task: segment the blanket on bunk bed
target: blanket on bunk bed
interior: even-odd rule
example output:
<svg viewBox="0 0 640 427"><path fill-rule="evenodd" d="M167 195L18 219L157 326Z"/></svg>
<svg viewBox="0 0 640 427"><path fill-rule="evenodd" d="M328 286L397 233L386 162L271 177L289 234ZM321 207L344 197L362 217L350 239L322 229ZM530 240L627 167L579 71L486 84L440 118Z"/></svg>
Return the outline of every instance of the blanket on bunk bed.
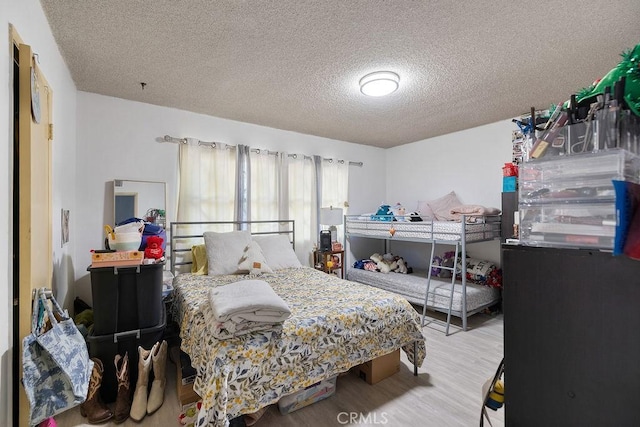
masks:
<svg viewBox="0 0 640 427"><path fill-rule="evenodd" d="M454 220L460 221L463 214L468 216L467 221L472 222L476 220L478 216L498 215L501 213L500 209L491 207L487 207L480 205L462 205L451 208L450 213Z"/></svg>

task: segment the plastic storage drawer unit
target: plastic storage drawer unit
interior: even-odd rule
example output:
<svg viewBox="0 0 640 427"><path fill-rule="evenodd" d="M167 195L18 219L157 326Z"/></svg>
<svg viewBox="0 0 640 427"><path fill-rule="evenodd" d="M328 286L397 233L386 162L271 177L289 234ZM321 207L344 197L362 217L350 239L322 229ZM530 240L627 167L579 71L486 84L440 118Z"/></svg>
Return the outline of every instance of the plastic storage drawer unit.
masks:
<svg viewBox="0 0 640 427"><path fill-rule="evenodd" d="M103 378L100 391L102 399L107 403L115 401L117 394L117 382L114 361L116 355L119 354L123 357L127 351L129 359L129 370L131 391L136 385L138 374L138 347L140 346L148 350L157 342L161 340L163 335L166 323L166 311L163 309L161 313L162 317L160 321L153 327L103 335L95 335L95 331L92 331L87 338L90 356L98 358L102 361L104 368Z"/></svg>
<svg viewBox="0 0 640 427"><path fill-rule="evenodd" d="M620 220L616 207L616 193L613 180L640 182L640 155L621 149L610 149L593 153L588 153L551 157L525 163L520 166L519 196L520 242L526 245L556 247L585 248L613 250Z"/></svg>
<svg viewBox="0 0 640 427"><path fill-rule="evenodd" d="M164 263L142 265L131 267L113 267L87 268L90 273L93 305L94 331L95 335L102 335L152 327L157 325L161 319L162 303L163 271Z"/></svg>
<svg viewBox="0 0 640 427"><path fill-rule="evenodd" d="M613 203L571 204L559 203L524 206L520 206L520 238L523 243L538 246L544 246L590 248L597 248L609 250L613 250L616 227L616 210Z"/></svg>

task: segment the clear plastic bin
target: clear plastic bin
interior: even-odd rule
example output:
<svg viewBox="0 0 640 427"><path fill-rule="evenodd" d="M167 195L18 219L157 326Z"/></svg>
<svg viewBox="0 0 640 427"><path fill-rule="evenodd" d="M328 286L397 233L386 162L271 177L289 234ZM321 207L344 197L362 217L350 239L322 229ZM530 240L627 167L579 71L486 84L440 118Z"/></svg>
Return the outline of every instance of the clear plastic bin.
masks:
<svg viewBox="0 0 640 427"><path fill-rule="evenodd" d="M523 244L535 246L592 248L613 250L617 222L615 204L611 203L594 203L590 204L578 203L566 204L568 203L522 206L520 208L520 240Z"/></svg>

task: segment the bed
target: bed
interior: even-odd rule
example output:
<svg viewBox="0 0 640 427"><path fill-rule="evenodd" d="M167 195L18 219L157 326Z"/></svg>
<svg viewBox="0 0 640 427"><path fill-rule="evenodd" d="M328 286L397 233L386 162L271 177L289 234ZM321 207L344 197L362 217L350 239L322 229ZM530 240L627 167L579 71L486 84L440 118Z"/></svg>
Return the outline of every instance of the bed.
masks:
<svg viewBox="0 0 640 427"><path fill-rule="evenodd" d="M243 414L249 414L277 401L282 397L348 370L353 366L402 348L414 365L414 374L425 357L425 347L418 314L405 299L396 294L339 278L308 267L275 269L273 273L247 274L198 275L187 273L177 274L174 280L173 312L181 331L181 349L189 354L198 374L193 389L204 399L198 419L203 424L223 426L227 420ZM216 327L208 297L210 288L257 277L267 282L291 309L291 316L283 323L281 331L273 330L259 331L226 339L217 339L212 336ZM180 250L178 242L199 237L190 231L180 235L180 223L171 223L171 247ZM188 264L172 254L172 265L178 266ZM286 233L279 224L277 233ZM258 234L269 234L261 230Z"/></svg>
<svg viewBox="0 0 640 427"><path fill-rule="evenodd" d="M466 259L466 244L491 240L500 239L500 215L469 216L462 214L457 221L440 221L425 217L420 217L420 221L409 221L409 217L385 217L366 215L345 215L345 248L352 238L361 237L385 240L385 252L389 252L388 243L394 241L406 241L430 244L429 266L434 258L436 244L454 245L456 258ZM456 283L454 276L448 281L432 278L431 269L407 275L394 273L384 274L352 268L347 268L347 279L394 292L405 297L411 302L423 306L422 322L424 326L427 307L447 314L445 333L448 335L452 315L462 319L462 329L467 331L467 318L472 315L497 303L500 299L500 292L495 288L467 283L466 262L459 265L454 265L453 270L460 271L461 281Z"/></svg>
<svg viewBox="0 0 640 427"><path fill-rule="evenodd" d="M348 271L349 280L362 283L402 295L411 303L423 306L428 274L427 270L415 269L412 274L400 274L392 273L386 274L350 267ZM466 292L467 315L472 315L494 304L500 299L499 289L472 283L466 283ZM427 306L446 313L448 308L451 286L450 282L445 280L431 278L431 289L433 293L428 294ZM462 317L462 283L454 283L454 296L452 304L452 314L457 317Z"/></svg>

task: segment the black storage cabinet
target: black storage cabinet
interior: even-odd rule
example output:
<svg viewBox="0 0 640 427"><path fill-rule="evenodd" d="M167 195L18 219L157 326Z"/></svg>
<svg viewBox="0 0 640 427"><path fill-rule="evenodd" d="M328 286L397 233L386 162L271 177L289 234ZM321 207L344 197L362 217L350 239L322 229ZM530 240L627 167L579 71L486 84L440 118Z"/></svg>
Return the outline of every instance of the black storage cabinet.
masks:
<svg viewBox="0 0 640 427"><path fill-rule="evenodd" d="M88 268L91 278L91 284L93 307L94 332L97 336L153 327L160 323L163 306L162 299L163 271L164 263L129 267L108 267Z"/></svg>
<svg viewBox="0 0 640 427"><path fill-rule="evenodd" d="M640 426L640 309L640 261L593 250L547 248L503 245L505 388L505 425L523 427L532 426L610 426L623 427Z"/></svg>
<svg viewBox="0 0 640 427"><path fill-rule="evenodd" d="M117 381L114 361L117 354L124 356L128 352L129 361L130 389L133 394L138 376L138 346L148 350L155 344L162 339L166 324L166 312L163 307L161 311L161 320L153 327L97 336L93 330L87 337L90 356L101 360L104 367L103 379L100 391L102 399L107 403L114 402L117 395Z"/></svg>

